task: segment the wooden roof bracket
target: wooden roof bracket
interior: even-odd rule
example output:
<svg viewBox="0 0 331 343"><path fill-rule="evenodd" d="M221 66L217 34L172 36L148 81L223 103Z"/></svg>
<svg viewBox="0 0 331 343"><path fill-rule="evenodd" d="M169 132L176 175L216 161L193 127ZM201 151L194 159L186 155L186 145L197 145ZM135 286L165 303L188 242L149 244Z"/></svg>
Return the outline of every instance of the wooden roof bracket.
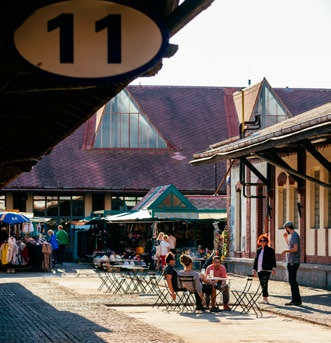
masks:
<svg viewBox="0 0 331 343"><path fill-rule="evenodd" d="M330 174L331 170L331 162L328 161L315 147L309 140L304 140L301 142L301 146L309 152Z"/></svg>
<svg viewBox="0 0 331 343"><path fill-rule="evenodd" d="M298 185L302 185L302 179L307 180L314 183L326 188L331 189L331 184L328 184L310 176L305 173L300 172L298 167L298 170L295 170L288 165L275 151L270 150L259 153L255 153L254 155L262 160L263 160L275 166L277 166L281 168L290 174L298 183ZM297 187L301 189L301 186Z"/></svg>
<svg viewBox="0 0 331 343"><path fill-rule="evenodd" d="M240 172L240 183L243 187L243 196L247 198L265 198L265 196L259 195L246 195L246 189L245 191L246 186L261 186L261 183L254 183L246 182L245 170L245 166L247 166L262 182L266 187L267 185L268 191L271 187L270 182L271 178L267 177L267 178L249 162L245 157L242 157L238 160L240 160L240 166L239 164ZM268 168L269 172L270 168Z"/></svg>

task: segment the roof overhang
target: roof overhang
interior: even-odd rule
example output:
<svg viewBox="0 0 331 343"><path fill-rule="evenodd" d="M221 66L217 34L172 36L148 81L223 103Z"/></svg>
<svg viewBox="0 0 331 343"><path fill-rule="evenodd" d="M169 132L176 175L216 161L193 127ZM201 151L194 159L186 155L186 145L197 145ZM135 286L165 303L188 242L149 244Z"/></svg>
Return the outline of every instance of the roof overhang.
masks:
<svg viewBox="0 0 331 343"><path fill-rule="evenodd" d="M272 165L280 167L296 178L309 180L325 187L331 187L330 185L315 179L302 172L299 167L295 170L285 163L281 157L290 154L309 153L327 170L331 173L331 163L319 152L318 148L322 146L328 146L331 142L331 102L294 117L261 130L257 131L247 137L230 142L220 142L212 145L205 152L194 154L194 159L189 162L193 165L212 163L224 160L239 159L249 165L249 160L258 158L267 162Z"/></svg>

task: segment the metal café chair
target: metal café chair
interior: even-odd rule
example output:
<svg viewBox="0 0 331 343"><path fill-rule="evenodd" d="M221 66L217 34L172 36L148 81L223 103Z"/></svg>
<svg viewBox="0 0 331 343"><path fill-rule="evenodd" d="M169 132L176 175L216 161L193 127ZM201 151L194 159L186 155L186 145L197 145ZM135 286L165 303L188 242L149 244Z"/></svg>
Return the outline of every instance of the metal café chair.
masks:
<svg viewBox="0 0 331 343"><path fill-rule="evenodd" d="M140 294L144 293L148 288L148 282L147 273L149 269L147 267L134 265L122 265L121 268L122 277L125 277L127 280L127 288L126 292L127 294L131 294L135 293Z"/></svg>
<svg viewBox="0 0 331 343"><path fill-rule="evenodd" d="M151 281L156 292L157 298L153 306L154 307L158 308L162 307L167 312L173 311L180 312L184 310L183 304L185 304L185 298L187 297L187 293L186 289L182 289L175 291L176 295L176 299L175 300L172 298L170 290L169 290L165 276L163 276L163 284L164 285L160 286L161 281L160 278L155 278Z"/></svg>
<svg viewBox="0 0 331 343"><path fill-rule="evenodd" d="M262 289L258 278L254 284L254 279L253 275L247 275L246 282L242 290L233 290L231 291L235 299L235 300L232 306L232 311L239 307L242 314L248 314L252 309L258 318L259 315L262 317L262 312L259 306L257 301L261 295Z"/></svg>
<svg viewBox="0 0 331 343"><path fill-rule="evenodd" d="M181 312L186 311L192 311L196 312L197 311L196 306L196 296L195 298L196 293L197 293L193 276L189 276L183 275L178 274L178 279L179 287L182 291L181 290L181 295L179 299L179 307Z"/></svg>
<svg viewBox="0 0 331 343"><path fill-rule="evenodd" d="M218 306L222 304L224 299L223 292L225 292L227 290L228 293L230 293L230 286L231 278L227 278L213 277L214 278L210 278L216 283L215 290L216 290L215 295L216 306ZM212 297L214 296L211 296L212 300L213 299ZM220 299L219 301L217 300ZM222 296L222 300L221 298Z"/></svg>
<svg viewBox="0 0 331 343"><path fill-rule="evenodd" d="M100 291L101 291L103 287L107 287L108 289L108 284L107 286L108 280L107 275L106 275L104 270L97 265L95 263L95 271L100 279L101 281L101 283L97 290Z"/></svg>
<svg viewBox="0 0 331 343"><path fill-rule="evenodd" d="M126 295L128 288L128 282L126 278L122 276L120 272L120 268L112 265L105 265L104 267L106 275L107 275L108 279L108 287L106 292L111 292L111 290L114 294L119 293L125 293Z"/></svg>
<svg viewBox="0 0 331 343"><path fill-rule="evenodd" d="M155 277L150 280L151 285L155 291L157 297L152 307L160 308L161 307L165 308L167 311L168 307L168 306L172 299L168 288L166 285L166 281L164 285L165 286L160 286L160 282L161 280L159 278Z"/></svg>

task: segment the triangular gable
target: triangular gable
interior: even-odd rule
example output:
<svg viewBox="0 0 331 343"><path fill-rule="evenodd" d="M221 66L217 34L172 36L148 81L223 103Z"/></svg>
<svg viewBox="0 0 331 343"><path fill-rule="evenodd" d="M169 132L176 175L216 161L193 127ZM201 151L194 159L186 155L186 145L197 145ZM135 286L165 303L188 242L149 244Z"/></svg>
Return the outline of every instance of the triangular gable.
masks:
<svg viewBox="0 0 331 343"><path fill-rule="evenodd" d="M101 108L98 111L96 117L94 148L112 148L151 149L155 148L160 149L166 149L168 146L167 142L159 131L150 121L146 113L143 112L138 104L127 89L124 89Z"/></svg>
<svg viewBox="0 0 331 343"><path fill-rule="evenodd" d="M291 113L284 104L280 98L265 78L262 81L250 87L234 93L233 97L239 122L246 121L244 122L254 121L256 115L261 115L261 129L280 122L286 119L293 117ZM244 113L242 113L243 104L244 102Z"/></svg>
<svg viewBox="0 0 331 343"><path fill-rule="evenodd" d="M139 210L143 209L153 211L153 210L166 211L176 211L180 210L184 211L189 210L196 210L195 206L173 185L169 184L170 185L161 186L152 188L140 201L132 210Z"/></svg>
<svg viewBox="0 0 331 343"><path fill-rule="evenodd" d="M261 87L263 81L260 82L252 86L242 90L238 91L233 94L233 98L235 105L239 122L241 123L243 118L243 114L242 109L243 99L244 97L244 121L249 121L251 118L255 107L256 101L260 92Z"/></svg>

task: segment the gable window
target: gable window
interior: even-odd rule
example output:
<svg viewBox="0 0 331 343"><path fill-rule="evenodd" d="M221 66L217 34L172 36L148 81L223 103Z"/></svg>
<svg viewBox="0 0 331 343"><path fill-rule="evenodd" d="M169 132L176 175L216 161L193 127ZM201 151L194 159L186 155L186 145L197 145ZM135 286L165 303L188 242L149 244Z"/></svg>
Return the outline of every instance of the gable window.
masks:
<svg viewBox="0 0 331 343"><path fill-rule="evenodd" d="M147 149L154 148L163 149L167 148L167 143L162 137L156 129L149 121L147 117L140 111L139 107L132 98L127 90L124 90L105 105L100 122L97 129L94 145L95 148L118 148Z"/></svg>
<svg viewBox="0 0 331 343"><path fill-rule="evenodd" d="M167 208L172 207L172 208L176 207L181 208L185 208L187 207L177 196L173 194L170 194L156 207L161 208Z"/></svg>
<svg viewBox="0 0 331 343"><path fill-rule="evenodd" d="M265 83L261 90L260 96L256 105L254 113L257 114L261 114L261 128L265 128L277 123L281 122L290 117L289 113L285 106L278 100L274 92L270 86Z"/></svg>

